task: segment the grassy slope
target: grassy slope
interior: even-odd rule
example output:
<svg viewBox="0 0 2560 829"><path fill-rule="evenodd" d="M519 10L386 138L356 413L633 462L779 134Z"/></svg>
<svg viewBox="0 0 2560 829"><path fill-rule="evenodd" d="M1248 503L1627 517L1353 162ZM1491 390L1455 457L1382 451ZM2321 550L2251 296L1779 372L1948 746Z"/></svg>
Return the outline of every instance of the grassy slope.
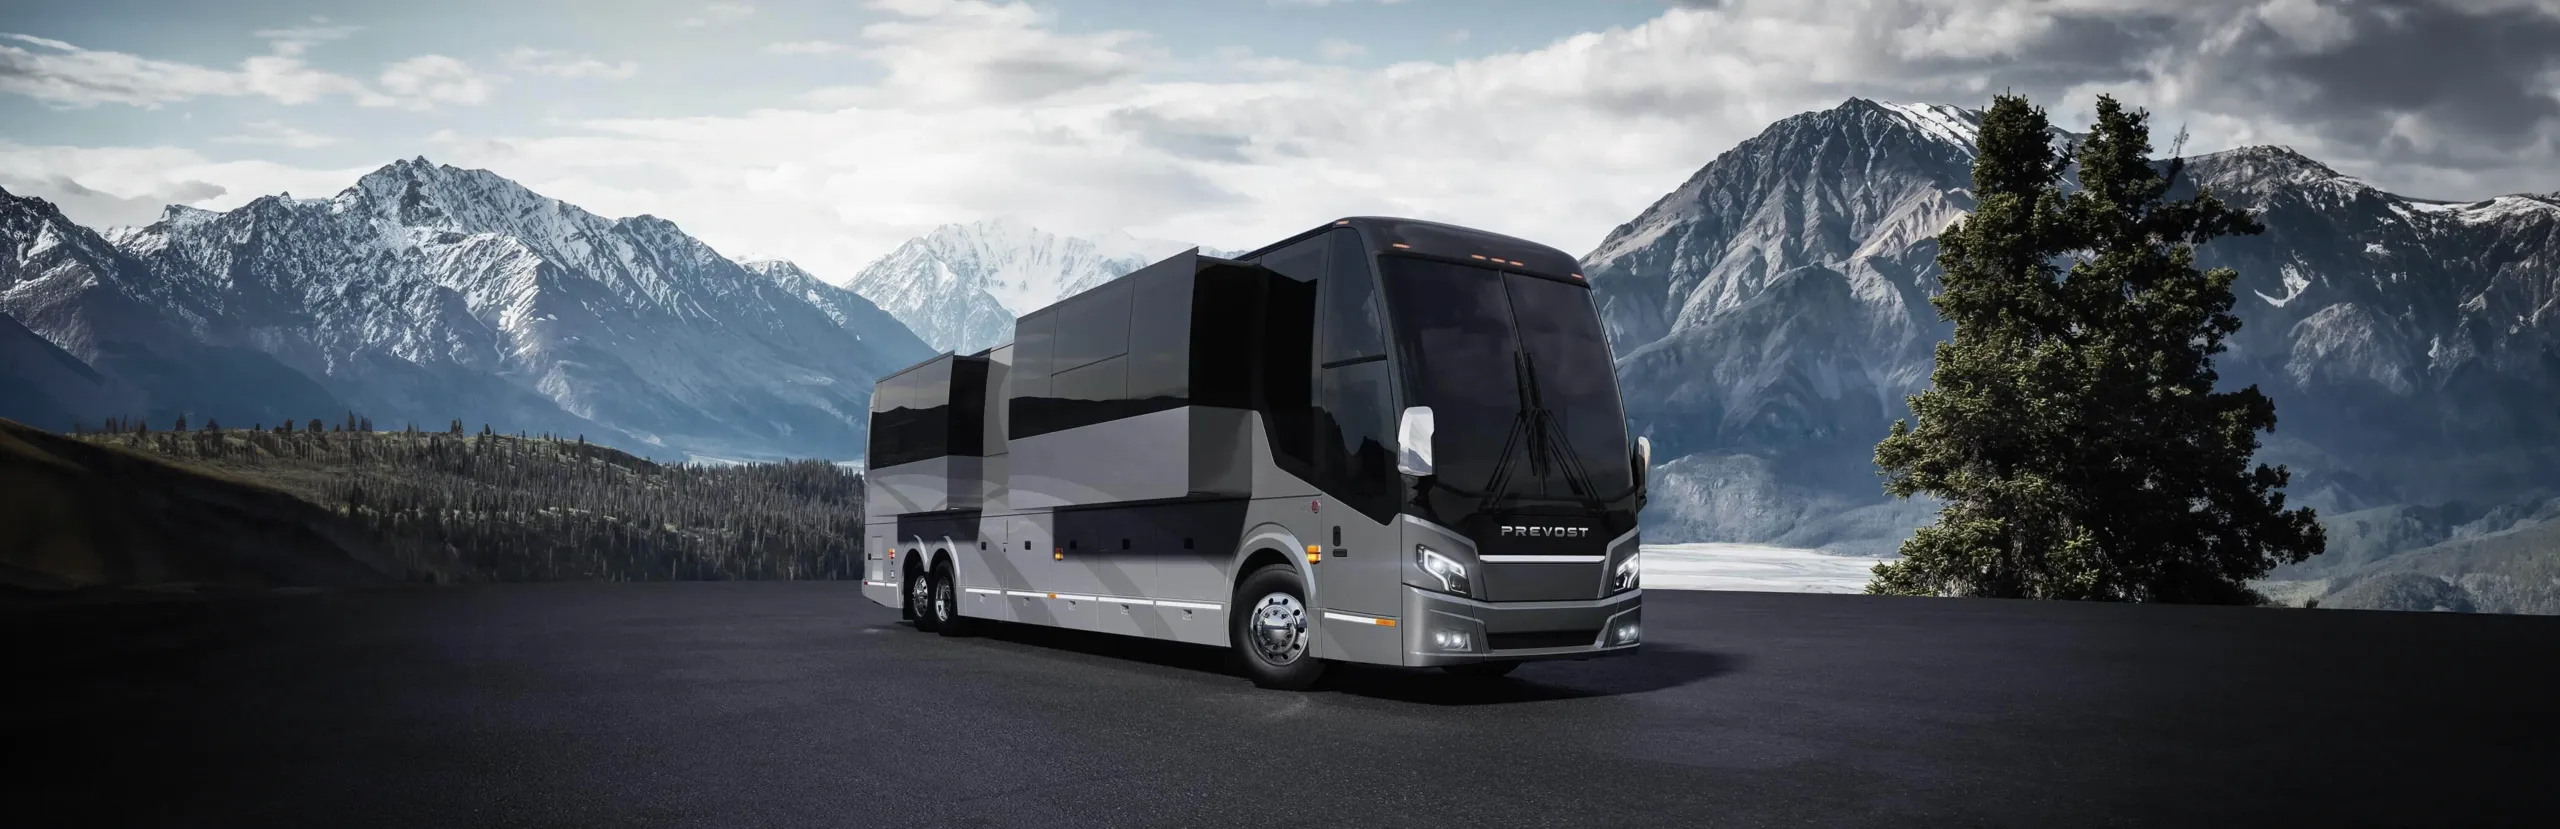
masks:
<svg viewBox="0 0 2560 829"><path fill-rule="evenodd" d="M819 461L716 469L661 465L604 447L571 440L431 433L220 430L59 436L21 428L34 439L72 446L93 455L113 455L165 474L225 482L292 502L390 572L417 581L506 581L572 579L854 578L860 572L861 477ZM262 550L236 527L207 525L194 534ZM59 532L35 511L22 520L1 523ZM119 484L107 484L83 498L112 503ZM108 574L79 583L132 583L136 579ZM163 522L149 518L131 524L150 531Z"/></svg>
<svg viewBox="0 0 2560 829"><path fill-rule="evenodd" d="M398 571L371 540L334 514L285 492L217 474L177 467L138 453L87 442L0 420L0 580L19 587L52 588L170 584L200 584L244 587L353 585L392 581Z"/></svg>

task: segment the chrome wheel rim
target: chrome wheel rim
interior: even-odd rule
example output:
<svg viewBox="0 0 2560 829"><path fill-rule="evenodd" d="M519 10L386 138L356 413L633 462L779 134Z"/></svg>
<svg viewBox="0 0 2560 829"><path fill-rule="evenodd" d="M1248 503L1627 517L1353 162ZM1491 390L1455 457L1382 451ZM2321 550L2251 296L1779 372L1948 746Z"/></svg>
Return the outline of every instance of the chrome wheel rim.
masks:
<svg viewBox="0 0 2560 829"><path fill-rule="evenodd" d="M1248 617L1249 631L1257 655L1267 663L1277 666L1290 665L1304 656L1308 645L1306 609L1295 596L1285 593L1272 593L1257 601Z"/></svg>
<svg viewBox="0 0 2560 829"><path fill-rule="evenodd" d="M919 613L930 612L930 586L925 578L920 574L909 579L908 586L909 600L912 607Z"/></svg>
<svg viewBox="0 0 2560 829"><path fill-rule="evenodd" d="M953 588L947 582L938 584L936 588L933 603L933 612L937 621L949 621L952 617Z"/></svg>

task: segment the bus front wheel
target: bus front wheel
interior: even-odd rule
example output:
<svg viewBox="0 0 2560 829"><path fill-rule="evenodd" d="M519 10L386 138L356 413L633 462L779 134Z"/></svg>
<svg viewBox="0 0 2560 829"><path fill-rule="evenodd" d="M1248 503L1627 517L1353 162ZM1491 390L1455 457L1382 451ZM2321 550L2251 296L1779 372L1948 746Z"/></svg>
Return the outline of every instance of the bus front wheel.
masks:
<svg viewBox="0 0 2560 829"><path fill-rule="evenodd" d="M1259 687L1283 690L1301 690L1311 686L1321 675L1325 665L1311 653L1313 629L1303 580L1296 570L1284 565L1270 565L1251 573L1239 586L1229 612L1231 640L1247 677Z"/></svg>

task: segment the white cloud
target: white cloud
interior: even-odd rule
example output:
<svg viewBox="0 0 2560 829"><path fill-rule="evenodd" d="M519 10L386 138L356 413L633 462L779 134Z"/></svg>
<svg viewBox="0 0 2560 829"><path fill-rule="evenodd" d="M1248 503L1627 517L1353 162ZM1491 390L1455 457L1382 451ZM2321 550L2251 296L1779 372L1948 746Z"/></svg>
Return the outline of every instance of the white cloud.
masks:
<svg viewBox="0 0 2560 829"><path fill-rule="evenodd" d="M55 202L74 220L94 228L148 223L171 203L214 209L232 209L260 196L289 192L310 195L334 194L351 185L367 168L337 169L307 169L261 160L213 161L194 151L176 148L92 148L21 145L0 140L0 185L18 193L39 196Z"/></svg>
<svg viewBox="0 0 2560 829"><path fill-rule="evenodd" d="M606 215L654 214L674 220L723 251L769 251L839 281L904 239L941 223L1004 213L1065 231L1114 229L1235 248L1251 247L1336 216L1373 213L1438 219L1536 239L1579 253L1721 152L1780 118L1857 96L1978 105L2003 87L2031 92L2067 122L2103 90L2162 112L2163 130L2187 123L2198 151L2259 142L2289 143L2344 170L2421 195L2461 196L2520 177L2547 191L2553 148L2396 113L2378 138L2359 139L2314 119L2268 117L2323 90L2295 74L2227 72L2233 60L2319 44L2342 50L2376 42L2383 27L2357 18L2343 34L2319 25L2279 32L2257 9L2216 0L2074 0L2043 7L1978 0L1736 0L1673 8L1639 25L1571 35L1535 49L1451 62L1410 61L1371 70L1266 57L1238 47L1177 61L1139 33L1063 31L1031 4L955 0L879 0L889 19L862 29L847 53L877 63L882 80L806 91L798 108L691 117L603 119L494 132L443 133L428 141L435 161L487 168ZM125 200L201 182L225 189L206 206L281 189L335 191L362 172L217 166L157 149L105 155L0 146L0 172L37 180L54 173ZM2505 147L2478 171L2391 152L2474 153ZM2228 27L2258 39L2200 46Z"/></svg>
<svg viewBox="0 0 2560 829"><path fill-rule="evenodd" d="M737 22L751 16L756 12L756 8L750 4L739 2L712 2L702 7L700 14L684 18L678 21L678 25L686 27L703 27Z"/></svg>
<svg viewBox="0 0 2560 829"><path fill-rule="evenodd" d="M467 105L484 103L491 97L496 79L476 72L461 60L441 55L424 55L388 65L378 78L380 85L418 109L441 103L463 104Z"/></svg>
<svg viewBox="0 0 2560 829"><path fill-rule="evenodd" d="M1366 53L1366 47L1338 38L1326 38L1319 41L1316 48L1319 55L1328 60L1340 61L1358 57Z"/></svg>
<svg viewBox="0 0 2560 829"><path fill-rule="evenodd" d="M869 45L864 54L881 63L889 72L875 101L964 104L995 102L1022 104L1114 84L1136 76L1147 63L1164 59L1158 51L1146 48L1144 33L1124 31L1071 34L1048 29L1049 15L1023 2L994 3L983 0L872 0L871 7L897 17L865 26L860 32Z"/></svg>
<svg viewBox="0 0 2560 829"><path fill-rule="evenodd" d="M830 55L849 51L852 47L838 42L820 40L780 42L768 44L763 50L769 53L780 55Z"/></svg>
<svg viewBox="0 0 2560 829"><path fill-rule="evenodd" d="M313 133L273 120L263 120L245 124L246 132L219 137L214 140L229 143L257 144L302 149L308 149L332 145L341 142L337 137Z"/></svg>
<svg viewBox="0 0 2560 829"><path fill-rule="evenodd" d="M586 56L529 47L520 47L506 54L507 65L520 71L571 79L626 79L638 74L638 65L631 61L610 62Z"/></svg>
<svg viewBox="0 0 2560 829"><path fill-rule="evenodd" d="M489 81L453 58L430 55L390 64L377 80L388 94L351 77L313 68L299 57L310 45L343 36L349 28L268 30L257 33L271 42L273 53L244 59L235 70L224 70L109 51L86 49L67 42L15 33L0 33L0 37L40 47L36 51L0 43L0 93L18 94L66 107L120 104L155 109L163 105L200 97L260 97L286 104L306 104L328 98L346 98L361 106L425 108L438 103L482 103L488 99Z"/></svg>
<svg viewBox="0 0 2560 829"><path fill-rule="evenodd" d="M330 24L326 17L313 17L307 25L256 31L255 36L267 40L275 54L285 56L300 56L313 45L342 39L362 30L357 26Z"/></svg>

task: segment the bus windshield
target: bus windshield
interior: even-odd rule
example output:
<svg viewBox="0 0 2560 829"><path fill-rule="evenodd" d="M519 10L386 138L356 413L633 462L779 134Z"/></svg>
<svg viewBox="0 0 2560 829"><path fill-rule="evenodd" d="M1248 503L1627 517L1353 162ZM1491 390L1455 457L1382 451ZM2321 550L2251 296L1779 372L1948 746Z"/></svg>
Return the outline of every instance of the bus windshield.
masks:
<svg viewBox="0 0 2560 829"><path fill-rule="evenodd" d="M1411 405L1430 406L1435 420L1433 483L1423 505L1451 527L1482 512L1541 506L1578 511L1616 504L1633 494L1628 440L1609 351L1587 287L1519 273L1409 257L1389 256L1380 260Z"/></svg>

